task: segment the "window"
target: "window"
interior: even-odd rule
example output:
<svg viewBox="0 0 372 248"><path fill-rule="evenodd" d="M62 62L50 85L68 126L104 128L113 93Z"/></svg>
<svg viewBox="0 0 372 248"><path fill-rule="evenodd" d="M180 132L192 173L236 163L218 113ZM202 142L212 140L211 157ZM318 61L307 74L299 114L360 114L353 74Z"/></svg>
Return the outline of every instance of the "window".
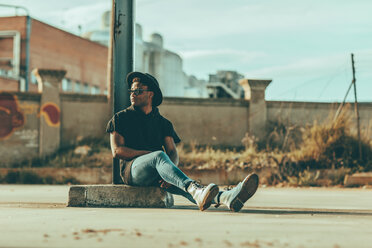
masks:
<svg viewBox="0 0 372 248"><path fill-rule="evenodd" d="M62 90L65 92L71 92L72 90L72 83L70 79L64 78L62 80Z"/></svg>
<svg viewBox="0 0 372 248"><path fill-rule="evenodd" d="M90 92L89 88L90 90L90 88L88 83L84 83L83 89L83 93L85 94L89 94Z"/></svg>
<svg viewBox="0 0 372 248"><path fill-rule="evenodd" d="M33 84L37 84L37 79L35 75L33 74L35 73L30 73L31 75L31 83Z"/></svg>
<svg viewBox="0 0 372 248"><path fill-rule="evenodd" d="M79 93L81 93L81 89L82 91L81 87L81 83L78 81L75 82L74 92Z"/></svg>
<svg viewBox="0 0 372 248"><path fill-rule="evenodd" d="M100 94L100 88L97 86L93 86L91 89L91 94L96 95L96 94Z"/></svg>

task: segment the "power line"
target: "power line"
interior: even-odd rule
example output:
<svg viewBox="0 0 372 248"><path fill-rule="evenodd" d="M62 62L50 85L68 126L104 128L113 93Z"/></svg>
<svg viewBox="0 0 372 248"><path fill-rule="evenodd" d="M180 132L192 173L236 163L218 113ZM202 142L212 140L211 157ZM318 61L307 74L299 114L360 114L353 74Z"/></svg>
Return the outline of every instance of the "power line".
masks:
<svg viewBox="0 0 372 248"><path fill-rule="evenodd" d="M329 80L327 82L323 88L318 98L319 101L320 98L323 94L330 84L336 77L341 75L342 74L338 73L336 74ZM343 70L346 71L346 68Z"/></svg>
<svg viewBox="0 0 372 248"><path fill-rule="evenodd" d="M319 81L315 83L322 83L325 81L320 81L325 78L329 78L329 75L323 75L318 77L317 77L304 82L299 85L296 85L296 86L282 92L277 95L277 97L283 96L284 95L288 93L298 89L312 82L317 81ZM347 65L343 65L339 67L338 66L336 73L332 74L331 77L331 82L334 77L335 77L341 73L339 72L345 70L346 66ZM340 69L341 67L341 71Z"/></svg>

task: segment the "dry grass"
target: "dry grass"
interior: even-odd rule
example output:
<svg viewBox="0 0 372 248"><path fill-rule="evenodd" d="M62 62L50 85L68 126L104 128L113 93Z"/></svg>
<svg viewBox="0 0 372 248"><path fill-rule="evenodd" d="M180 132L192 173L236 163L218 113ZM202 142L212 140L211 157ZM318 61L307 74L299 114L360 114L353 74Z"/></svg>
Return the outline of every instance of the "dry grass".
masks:
<svg viewBox="0 0 372 248"><path fill-rule="evenodd" d="M245 148L238 152L236 149L215 149L209 146L198 148L195 144L191 144L190 148L186 149L182 144L178 146L178 148L180 159L180 167L190 169L215 169L219 168L226 169L233 167L238 167L243 168L247 167L260 168L264 166L267 166L271 163L269 158L271 154L270 152L260 151L257 150L257 146L253 138L247 135L242 140L243 144L245 144Z"/></svg>
<svg viewBox="0 0 372 248"><path fill-rule="evenodd" d="M353 116L348 115L347 106L335 120L332 112L327 120L322 123L314 122L312 126L308 128L288 127L290 128L277 127L269 134L265 149L258 149L257 140L247 134L242 141L244 147L243 151L214 149L209 147L202 148L198 148L195 144L191 145L191 149L186 149L182 146L180 146L181 167L195 169L216 168L249 167L255 169L260 169L264 167L269 167L273 169L273 173L267 181L271 184L276 184L280 182L286 182L291 185L308 186L319 185L320 181L328 185L342 184L345 175L359 171L368 171L372 170L372 144L365 132L362 136L362 159L359 158L359 145L355 130L352 126L355 125L352 121ZM325 170L329 171L326 173L320 173ZM302 134L300 140L298 133ZM274 146L268 146L268 144L274 144ZM324 178L330 181L324 182Z"/></svg>
<svg viewBox="0 0 372 248"><path fill-rule="evenodd" d="M370 169L372 158L372 147L370 141L366 135L361 135L362 151L362 158L359 157L359 143L356 133L352 127L355 124L351 122L352 116L349 115L346 108L334 121L331 114L328 119L321 124L315 122L313 126L307 130L303 132L303 139L300 147L287 153L286 156L292 161L307 169L319 169L340 168L344 167L349 168Z"/></svg>

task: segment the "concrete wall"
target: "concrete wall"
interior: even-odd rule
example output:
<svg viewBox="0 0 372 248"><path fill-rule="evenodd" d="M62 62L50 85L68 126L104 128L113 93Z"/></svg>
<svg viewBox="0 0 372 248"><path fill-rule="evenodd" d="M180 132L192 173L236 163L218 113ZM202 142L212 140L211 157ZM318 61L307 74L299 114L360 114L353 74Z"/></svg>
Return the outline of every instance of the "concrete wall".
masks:
<svg viewBox="0 0 372 248"><path fill-rule="evenodd" d="M32 158L39 157L42 144L40 138L42 126L41 121L43 114L40 110L41 94L35 93L5 92L0 92L0 164L7 164ZM79 95L71 94L63 94L61 97L61 115L59 127L60 129L60 147L67 146L77 141L78 139L91 137L100 138L106 136L105 129L107 122L111 116L111 111L109 111L106 96ZM54 141L55 137L49 134L45 139Z"/></svg>
<svg viewBox="0 0 372 248"><path fill-rule="evenodd" d="M267 106L268 120L274 122L279 122L285 124L296 124L302 126L308 124L313 124L314 120L322 121L326 119L330 114L330 112L336 112L338 105L335 103L321 103L299 102L291 102L271 101L267 101Z"/></svg>
<svg viewBox="0 0 372 248"><path fill-rule="evenodd" d="M249 108L249 102L242 100L220 99L204 99L170 98L166 98L160 108L160 112L173 123L176 131L179 135L182 141L186 143L195 142L199 144L226 145L232 145L236 146L241 145L241 140L249 128L248 122Z"/></svg>
<svg viewBox="0 0 372 248"><path fill-rule="evenodd" d="M40 107L40 103L41 95L36 93L24 93L16 92L12 93L4 92L0 92L0 164L5 164L22 160L26 158L38 156L39 148L39 121L40 119L38 115Z"/></svg>
<svg viewBox="0 0 372 248"><path fill-rule="evenodd" d="M295 125L304 126L307 124L313 124L315 120L319 123L321 123L329 118L333 118L338 108L340 103L328 103L306 102L291 102L271 101L267 101L267 106L268 120L272 122L278 122L282 123L286 125ZM361 129L363 133L372 139L372 103L358 103L359 108ZM356 121L354 108L354 104L350 104L348 110L349 114L352 118L354 125L353 131L356 131Z"/></svg>
<svg viewBox="0 0 372 248"><path fill-rule="evenodd" d="M100 95L59 94L58 86L65 72L49 70L38 70L38 77L41 93L0 92L0 162L5 164L30 158L50 154L50 148L67 146L82 138L92 137L99 138L107 137L105 130L106 125L111 117L111 113L106 96ZM199 144L239 146L246 132L257 137L262 133L252 126L265 126L267 121L278 122L288 125L296 124L302 126L309 124L313 124L314 120L321 122L327 118L330 114L334 115L339 104L332 103L284 102L269 101L262 105L261 101L247 100L217 99L171 98L165 98L162 104L159 108L161 113L173 123L176 131L184 143L195 142ZM359 103L362 129L368 137L372 138L372 103ZM260 118L262 123L251 122L253 118L257 119L257 113L264 114L266 118ZM349 109L351 115L354 116L354 110L352 105ZM265 96L258 92L256 96ZM251 86L253 94L255 89Z"/></svg>
<svg viewBox="0 0 372 248"><path fill-rule="evenodd" d="M248 102L243 100L216 100L200 99L166 98L160 108L160 112L167 118L172 121L176 130L183 142L190 143L205 144L241 145L241 140L248 129ZM0 111L1 122L0 127L0 161L5 164L12 162L38 157L43 150L40 136L42 128L49 128L41 126L41 119L43 115L40 110L42 94L35 93L3 92L0 96L0 105L4 105L4 111ZM105 130L107 122L111 117L111 113L106 96L100 96L69 94L60 94L60 122L58 126L60 131L60 147L68 146L80 139L89 137L102 138L106 136ZM44 140L53 142L55 136L47 134ZM9 99L5 101L5 96L11 96L14 100L10 103Z"/></svg>
<svg viewBox="0 0 372 248"><path fill-rule="evenodd" d="M66 94L62 94L61 97L61 116L61 145L66 146L77 141L77 139L88 137L100 138L106 135L105 131L106 125L111 116L111 111L107 102L107 97L102 95L96 96L88 95Z"/></svg>

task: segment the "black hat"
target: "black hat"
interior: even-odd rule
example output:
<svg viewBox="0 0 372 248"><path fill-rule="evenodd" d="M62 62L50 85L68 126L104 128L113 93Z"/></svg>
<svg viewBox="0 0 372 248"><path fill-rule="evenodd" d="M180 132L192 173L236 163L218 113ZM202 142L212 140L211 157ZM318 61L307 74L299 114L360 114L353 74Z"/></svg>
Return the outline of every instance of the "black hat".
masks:
<svg viewBox="0 0 372 248"><path fill-rule="evenodd" d="M155 106L159 106L162 102L163 98L162 93L160 89L159 84L155 77L147 73L136 72L132 72L127 75L127 84L130 89L133 82L133 81L138 82L140 83L148 86L148 89L154 92L154 95L152 104Z"/></svg>

